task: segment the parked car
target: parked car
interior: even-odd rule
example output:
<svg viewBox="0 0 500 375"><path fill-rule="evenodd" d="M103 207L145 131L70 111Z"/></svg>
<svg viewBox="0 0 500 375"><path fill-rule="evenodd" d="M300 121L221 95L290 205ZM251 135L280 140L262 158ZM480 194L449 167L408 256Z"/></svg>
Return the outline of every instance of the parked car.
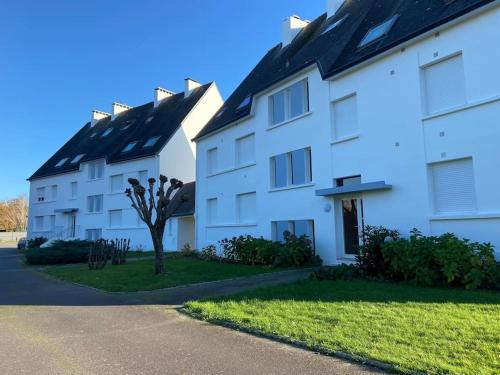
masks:
<svg viewBox="0 0 500 375"><path fill-rule="evenodd" d="M27 248L27 239L24 237L23 237L18 240L17 247L18 250L23 250Z"/></svg>

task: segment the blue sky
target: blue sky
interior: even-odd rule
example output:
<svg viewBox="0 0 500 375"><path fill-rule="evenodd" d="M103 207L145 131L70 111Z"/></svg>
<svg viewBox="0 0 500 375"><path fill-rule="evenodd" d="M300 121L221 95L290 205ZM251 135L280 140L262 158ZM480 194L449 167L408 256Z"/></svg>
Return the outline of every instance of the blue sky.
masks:
<svg viewBox="0 0 500 375"><path fill-rule="evenodd" d="M88 120L92 108L109 112L113 101L135 106L152 100L154 87L160 86L175 91L183 91L183 79L188 76L204 83L215 79L225 99L267 50L279 42L281 37L281 22L287 16L296 14L306 19L313 19L326 10L326 0L249 0L245 1L223 0L143 0L139 1L65 0L29 1L17 0L3 3L0 12L0 201L29 191L26 179Z"/></svg>

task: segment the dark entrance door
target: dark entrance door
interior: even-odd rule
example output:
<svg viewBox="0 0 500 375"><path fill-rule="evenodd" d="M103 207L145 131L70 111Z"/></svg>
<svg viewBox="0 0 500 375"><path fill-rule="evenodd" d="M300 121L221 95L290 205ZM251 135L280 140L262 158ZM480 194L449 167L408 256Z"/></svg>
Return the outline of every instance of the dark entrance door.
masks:
<svg viewBox="0 0 500 375"><path fill-rule="evenodd" d="M342 202L343 232L344 238L344 251L346 255L357 255L360 241L360 233L359 229L360 217L358 209L361 201L360 199L343 199Z"/></svg>

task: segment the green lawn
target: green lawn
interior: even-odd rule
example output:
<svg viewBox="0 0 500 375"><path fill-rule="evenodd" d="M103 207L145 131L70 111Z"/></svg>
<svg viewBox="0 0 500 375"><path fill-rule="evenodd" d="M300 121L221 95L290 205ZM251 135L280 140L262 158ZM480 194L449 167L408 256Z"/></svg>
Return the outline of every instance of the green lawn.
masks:
<svg viewBox="0 0 500 375"><path fill-rule="evenodd" d="M399 284L390 284L357 280L349 282L343 281L308 281L266 288L233 296L186 303L186 309L206 320L231 322L244 329L277 335L287 339L302 341L310 348L321 347L393 364L402 372L419 371L434 374L500 374L500 293L480 291L473 292L461 290L421 288Z"/></svg>
<svg viewBox="0 0 500 375"><path fill-rule="evenodd" d="M286 270L281 268L251 266L202 261L198 259L169 255L165 262L166 276L154 276L154 259L133 261L121 266L113 266L109 264L102 270L90 271L87 265L52 266L46 267L45 272L50 275L63 280L70 281L113 292L144 291L210 281L240 277Z"/></svg>

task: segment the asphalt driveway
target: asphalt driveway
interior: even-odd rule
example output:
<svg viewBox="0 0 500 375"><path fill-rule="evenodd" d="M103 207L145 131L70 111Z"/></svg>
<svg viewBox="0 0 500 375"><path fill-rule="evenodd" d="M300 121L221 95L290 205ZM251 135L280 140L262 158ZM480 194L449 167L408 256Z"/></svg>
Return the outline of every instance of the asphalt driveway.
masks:
<svg viewBox="0 0 500 375"><path fill-rule="evenodd" d="M174 374L363 374L376 373L373 369L367 368L338 359L331 358L191 319L179 314L172 305L158 304L162 292L149 295L114 295L50 279L33 269L22 267L16 249L0 248L0 361L2 374ZM177 290L171 298L177 302L182 302L182 291ZM186 289L185 298L193 298L193 290Z"/></svg>

